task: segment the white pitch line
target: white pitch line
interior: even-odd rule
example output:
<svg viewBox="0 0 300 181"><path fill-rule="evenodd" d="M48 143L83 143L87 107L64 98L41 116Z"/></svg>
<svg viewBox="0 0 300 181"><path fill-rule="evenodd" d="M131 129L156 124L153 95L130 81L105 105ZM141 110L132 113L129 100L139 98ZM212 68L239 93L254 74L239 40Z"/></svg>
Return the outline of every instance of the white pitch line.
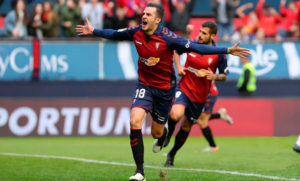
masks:
<svg viewBox="0 0 300 181"><path fill-rule="evenodd" d="M268 179L277 180L296 181L300 181L300 179L294 178L290 178L274 176L270 176L258 174L250 173L244 173L235 171L215 170L204 169L190 168L168 168L157 166L145 165L144 167L148 168L159 169L174 170L185 171L206 172L212 173L227 174L242 176L251 177L265 178ZM8 153L0 153L0 155L8 156L25 157L45 158L56 159L69 160L85 162L90 163L104 164L108 165L129 166L135 166L135 164L124 163L112 162L105 161L95 160L81 158L62 156L43 155L33 154L28 154Z"/></svg>

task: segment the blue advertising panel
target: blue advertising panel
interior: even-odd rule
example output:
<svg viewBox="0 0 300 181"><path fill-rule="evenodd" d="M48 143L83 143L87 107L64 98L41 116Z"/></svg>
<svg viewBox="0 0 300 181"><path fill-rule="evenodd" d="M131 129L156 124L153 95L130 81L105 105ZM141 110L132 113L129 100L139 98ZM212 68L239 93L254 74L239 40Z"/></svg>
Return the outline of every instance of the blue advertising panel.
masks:
<svg viewBox="0 0 300 181"><path fill-rule="evenodd" d="M70 42L54 43L50 43L42 43L41 48L41 72L40 76L41 80L95 80L99 79L99 43L77 43Z"/></svg>
<svg viewBox="0 0 300 181"><path fill-rule="evenodd" d="M70 42L64 41L41 41L40 76L41 80L92 80L117 79L136 80L138 77L137 71L138 63L138 55L133 42L84 42L74 41ZM283 42L285 43L245 44L239 46L251 49L251 55L249 59L255 66L257 70L257 77L267 79L300 79L300 43ZM0 80L30 80L32 71L33 60L32 53L32 46L31 42L26 43L12 42L0 42ZM228 64L230 72L227 78L236 79L240 76L242 70L242 65L239 57L228 55ZM223 47L230 47L232 44L219 43L218 46Z"/></svg>
<svg viewBox="0 0 300 181"><path fill-rule="evenodd" d="M1 42L0 45L0 80L27 80L31 78L32 70L32 46L31 42L26 42L22 43L16 42Z"/></svg>
<svg viewBox="0 0 300 181"><path fill-rule="evenodd" d="M256 74L258 78L300 78L300 74L298 66L300 66L299 57L299 52L300 44L291 43L287 43L277 44L265 43L267 44L244 44L240 46L251 49L251 55L249 59L254 65L256 68ZM242 72L242 66L240 58L231 55L227 55L228 63L230 73L228 77L231 78L238 78ZM219 44L219 46L231 46L233 45L227 44Z"/></svg>

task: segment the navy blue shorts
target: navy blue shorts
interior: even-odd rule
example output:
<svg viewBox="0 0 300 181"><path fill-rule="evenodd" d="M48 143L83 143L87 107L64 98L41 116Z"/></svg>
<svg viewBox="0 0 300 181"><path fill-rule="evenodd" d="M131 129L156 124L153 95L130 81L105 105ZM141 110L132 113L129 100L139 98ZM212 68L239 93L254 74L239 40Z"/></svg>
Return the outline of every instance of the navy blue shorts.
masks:
<svg viewBox="0 0 300 181"><path fill-rule="evenodd" d="M208 96L205 103L204 110L203 112L212 113L214 105L215 104L217 100L217 96Z"/></svg>
<svg viewBox="0 0 300 181"><path fill-rule="evenodd" d="M176 91L174 104L181 104L185 106L185 114L188 120L192 123L196 123L203 109L204 105L205 104L197 103L196 103L192 101L188 98L184 92L177 88Z"/></svg>
<svg viewBox="0 0 300 181"><path fill-rule="evenodd" d="M147 113L150 112L152 117L154 121L161 124L165 124L167 121L169 117L169 113L172 105L172 101L174 96L175 91L175 87L169 90L160 90L156 88L147 86L137 83L135 92L133 96L133 101L131 107L140 107L144 109Z"/></svg>

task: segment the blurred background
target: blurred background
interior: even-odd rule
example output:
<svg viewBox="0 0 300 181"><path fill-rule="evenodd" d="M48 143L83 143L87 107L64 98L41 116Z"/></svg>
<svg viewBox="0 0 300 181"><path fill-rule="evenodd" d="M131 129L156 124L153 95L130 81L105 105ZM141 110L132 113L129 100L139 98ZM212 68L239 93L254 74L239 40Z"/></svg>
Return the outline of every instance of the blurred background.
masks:
<svg viewBox="0 0 300 181"><path fill-rule="evenodd" d="M225 107L235 122L232 126L220 121L215 121L210 124L216 136L284 136L295 135L300 133L300 7L300 1L284 0L174 0L55 0L48 1L42 0L0 0L0 136L123 136L129 134L129 118L131 99L138 76L137 71L138 56L133 43L108 41L97 37L77 37L74 28L78 24L84 24L84 19L88 18L93 26L99 29L109 28L118 29L139 24L142 12L148 2L152 1L163 4L165 10L164 25L181 36L189 38L196 38L202 23L208 20L216 22L219 30L216 40L218 46L232 46L234 42L241 41L241 46L251 49L251 56L249 60L254 66L256 70L256 90L249 95L241 94L237 88L237 83L243 72L243 66L239 57L227 56L228 64L230 73L226 82L216 82L219 90L219 98L214 109ZM150 119L147 118L144 131L145 136L150 134ZM192 130L192 136L201 136L200 129Z"/></svg>

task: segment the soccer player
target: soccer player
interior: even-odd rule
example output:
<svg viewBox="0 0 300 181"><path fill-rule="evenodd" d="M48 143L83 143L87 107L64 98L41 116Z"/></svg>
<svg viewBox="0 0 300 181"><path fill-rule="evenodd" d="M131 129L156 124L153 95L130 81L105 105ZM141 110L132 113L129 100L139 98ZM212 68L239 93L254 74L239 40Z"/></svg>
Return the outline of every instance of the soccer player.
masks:
<svg viewBox="0 0 300 181"><path fill-rule="evenodd" d="M176 136L174 146L168 154L165 166L173 166L174 158L177 152L184 144L188 136L193 124L197 123L210 90L211 82L215 80L220 81L226 81L228 70L226 56L224 55L206 55L194 53L187 53L187 57L184 70L187 70L177 86L174 102L172 106L168 123L169 132L163 146L166 146L175 128L177 122L182 119L182 124L180 129ZM198 36L198 44L204 44L212 46L216 46L215 45L213 40L217 33L217 26L214 22L208 21L203 23ZM203 131L205 137L210 136L209 141L213 138L212 137L209 127L205 127ZM179 55L174 54L174 58L177 59ZM218 68L219 74L215 73Z"/></svg>
<svg viewBox="0 0 300 181"><path fill-rule="evenodd" d="M135 27L130 27L126 29L118 30L105 29L103 30L94 29L86 19L87 25L77 25L76 30L79 35L93 35L114 40L130 40L134 42L139 56L138 63L138 72L139 78L133 98L130 116L130 142L133 155L136 165L136 171L134 175L129 178L129 180L145 180L144 171L144 147L141 129L147 113L150 112L153 120L152 122L151 133L154 138L158 139L157 143L162 145L167 133L165 126L172 103L172 99L174 95L176 83L172 59L174 50L181 52L196 52L202 54L231 54L237 56L246 57L250 55L249 50L238 47L239 43L230 48L219 48L211 46L201 45L187 40L177 35L160 25L164 15L164 10L161 5L153 3L148 3L143 13L142 20L142 24Z"/></svg>
<svg viewBox="0 0 300 181"><path fill-rule="evenodd" d="M218 94L218 90L216 86L214 81L212 81L211 84L209 95L206 100L203 111L200 116L197 122L202 131L203 134L205 138L208 142L210 146L206 148L202 151L207 152L216 152L220 149L219 148L215 143L212 133L209 126L208 125L208 121L215 119L221 119L225 121L230 124L234 124L232 119L227 113L226 109L224 108L219 109L218 113L212 113L214 105L217 100Z"/></svg>
<svg viewBox="0 0 300 181"><path fill-rule="evenodd" d="M300 134L296 143L293 147L293 150L299 153L300 153Z"/></svg>

